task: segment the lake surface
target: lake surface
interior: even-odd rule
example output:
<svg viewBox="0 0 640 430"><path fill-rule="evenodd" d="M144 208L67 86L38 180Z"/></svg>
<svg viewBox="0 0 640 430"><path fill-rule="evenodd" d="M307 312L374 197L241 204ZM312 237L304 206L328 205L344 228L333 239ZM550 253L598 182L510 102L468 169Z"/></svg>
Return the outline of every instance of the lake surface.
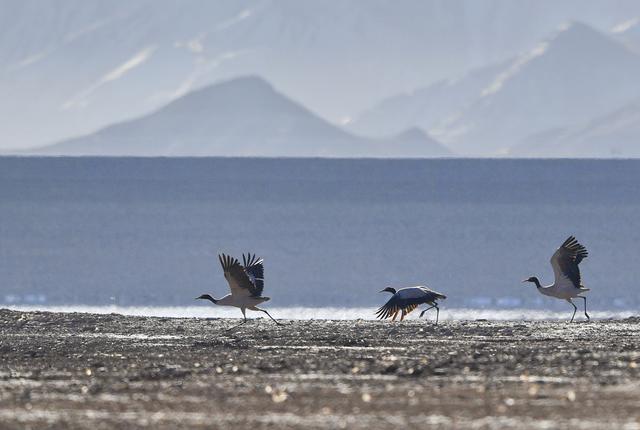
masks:
<svg viewBox="0 0 640 430"><path fill-rule="evenodd" d="M532 285L519 282L530 275L538 275L545 285L554 281L548 258L569 234L575 234L591 253L581 265L591 307L605 311L628 310L640 308L640 247L640 161L627 160L377 160L170 158L34 158L0 157L0 303L16 305L193 306L193 298L205 291L219 297L228 292L216 254L223 251L238 256L243 252L254 251L265 258L266 295L271 296L270 307L353 308L376 307L388 298L377 291L388 285L401 286L425 284L450 296L442 307L515 309L542 308L562 312L571 307L566 303L540 296Z"/></svg>

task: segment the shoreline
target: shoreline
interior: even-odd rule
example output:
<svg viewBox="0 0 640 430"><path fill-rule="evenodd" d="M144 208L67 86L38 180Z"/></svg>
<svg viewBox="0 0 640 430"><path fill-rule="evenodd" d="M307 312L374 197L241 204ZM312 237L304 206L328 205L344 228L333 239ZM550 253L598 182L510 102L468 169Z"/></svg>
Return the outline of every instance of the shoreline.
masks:
<svg viewBox="0 0 640 430"><path fill-rule="evenodd" d="M105 314L22 312L0 309L0 420L5 428L221 428L337 428L376 429L405 424L430 428L576 428L640 428L640 412L637 407L640 388L640 318L572 323L553 321L443 321L437 326L418 320L405 320L402 324L359 320L298 320L279 326L260 318L229 331L240 319L143 317Z"/></svg>
<svg viewBox="0 0 640 430"><path fill-rule="evenodd" d="M117 314L125 316L173 318L208 318L237 319L241 316L240 311L236 308L207 305L193 306L126 306L106 305L102 306L92 305L8 305L0 305L0 311L7 310L25 312L82 313L103 315L108 314ZM504 321L569 321L571 314L571 309L565 311L529 308L450 308L441 306L440 321L468 321L481 320ZM319 320L356 320L377 321L375 313L379 305L367 307L310 307L300 306L278 307L266 307L274 317L298 321ZM610 310L595 310L589 309L592 320L619 320L640 315L640 311L634 309ZM419 309L407 316L406 320L422 321L426 323L433 322L435 316L427 313L423 319L418 319ZM264 317L261 313L247 311L247 318L254 320ZM581 313L576 313L576 321L585 319Z"/></svg>

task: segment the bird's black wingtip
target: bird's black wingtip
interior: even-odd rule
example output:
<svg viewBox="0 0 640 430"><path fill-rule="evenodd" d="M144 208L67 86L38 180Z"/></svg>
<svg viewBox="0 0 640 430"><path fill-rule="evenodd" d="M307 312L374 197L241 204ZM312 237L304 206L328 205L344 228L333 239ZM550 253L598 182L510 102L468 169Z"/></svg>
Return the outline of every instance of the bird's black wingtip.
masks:
<svg viewBox="0 0 640 430"><path fill-rule="evenodd" d="M253 254L249 252L245 256L244 252L242 255L243 259L243 266L246 267L254 266L263 263L263 258L257 256L257 254L253 253Z"/></svg>

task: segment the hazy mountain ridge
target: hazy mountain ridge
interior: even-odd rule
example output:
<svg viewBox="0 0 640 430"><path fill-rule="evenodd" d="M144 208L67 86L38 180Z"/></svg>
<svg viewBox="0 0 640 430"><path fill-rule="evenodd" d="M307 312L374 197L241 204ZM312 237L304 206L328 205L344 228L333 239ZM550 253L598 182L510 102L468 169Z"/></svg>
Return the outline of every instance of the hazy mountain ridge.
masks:
<svg viewBox="0 0 640 430"><path fill-rule="evenodd" d="M527 136L557 127L572 127L613 110L640 96L640 58L621 44L588 26L580 23L572 23L516 61L485 90L483 96L461 113L457 119L445 128L444 133L435 135L460 152L471 154L500 154Z"/></svg>
<svg viewBox="0 0 640 430"><path fill-rule="evenodd" d="M446 2L414 0L333 3L330 8L322 1L256 0L183 1L151 0L104 2L96 0L70 0L59 3L45 3L35 0L0 0L0 94L0 116L5 119L0 126L0 146L19 148L46 144L71 136L89 133L103 126L148 113L193 89L236 76L251 74L262 76L286 93L333 123L398 92L406 91L514 56L567 19L581 19L603 30L640 13L640 3L620 0L612 7L601 2L584 0L520 2L493 0L485 2Z"/></svg>
<svg viewBox="0 0 640 430"><path fill-rule="evenodd" d="M640 54L640 16L638 16L624 21L613 27L611 31L613 37L620 41L633 51Z"/></svg>
<svg viewBox="0 0 640 430"><path fill-rule="evenodd" d="M414 130L386 139L371 139L353 135L329 123L280 93L264 80L256 77L241 77L190 92L156 111L136 119L109 126L94 133L30 151L33 154L69 155L196 156L302 156L345 157L429 157L452 155L447 149L425 134Z"/></svg>
<svg viewBox="0 0 640 430"><path fill-rule="evenodd" d="M439 81L425 88L420 88L408 93L405 93L385 99L370 109L365 111L347 125L350 130L373 136L378 136L392 134L411 127L419 127L425 130L436 128L449 118L457 114L480 96L483 89L488 86L498 73L504 69L505 64L501 63L472 71L460 78Z"/></svg>
<svg viewBox="0 0 640 430"><path fill-rule="evenodd" d="M577 156L601 156L613 150L613 142L605 149L587 145L565 145L565 150L557 152L552 145L542 144L546 138L557 138L552 130L575 129L596 118L601 117L621 108L640 96L640 56L616 40L582 23L574 22L566 26L508 64L488 67L472 73L455 82L443 82L413 93L389 99L363 115L354 122L353 128L365 130L376 136L376 131L402 126L420 125L432 135L460 154L481 156L494 155L536 154L540 156L575 156L568 148L575 147ZM624 154L631 154L630 143L625 143Z"/></svg>
<svg viewBox="0 0 640 430"><path fill-rule="evenodd" d="M640 98L620 109L571 129L559 129L551 130L529 137L521 144L516 146L510 150L509 155L531 157L609 157L632 158L640 157Z"/></svg>

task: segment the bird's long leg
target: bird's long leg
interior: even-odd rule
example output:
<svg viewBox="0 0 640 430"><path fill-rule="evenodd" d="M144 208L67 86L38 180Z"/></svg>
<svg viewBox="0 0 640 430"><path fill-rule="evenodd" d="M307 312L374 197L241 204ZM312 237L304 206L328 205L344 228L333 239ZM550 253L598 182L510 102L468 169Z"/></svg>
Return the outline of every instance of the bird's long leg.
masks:
<svg viewBox="0 0 640 430"><path fill-rule="evenodd" d="M587 298L585 297L583 297L584 303L584 307L585 315L588 321L589 319L590 321L590 317L587 312Z"/></svg>
<svg viewBox="0 0 640 430"><path fill-rule="evenodd" d="M439 308L436 303L436 305L434 305L435 308L437 312L436 320L435 325L438 325L439 317Z"/></svg>
<svg viewBox="0 0 640 430"><path fill-rule="evenodd" d="M245 324L248 320L245 318L242 322L234 326L228 328L224 331L228 331L236 328L241 326Z"/></svg>
<svg viewBox="0 0 640 430"><path fill-rule="evenodd" d="M571 319L570 322L573 322L574 320L575 315L577 311L577 306L570 300L572 299L567 299L568 302L574 307L574 311Z"/></svg>
<svg viewBox="0 0 640 430"><path fill-rule="evenodd" d="M273 321L278 325L283 325L283 324L274 319L268 312L267 310L255 307L252 309L266 313L272 321Z"/></svg>
<svg viewBox="0 0 640 430"><path fill-rule="evenodd" d="M427 311L435 307L433 305L425 309L420 313L419 318L421 318L425 313Z"/></svg>
<svg viewBox="0 0 640 430"><path fill-rule="evenodd" d="M244 308L240 308L241 312L242 310L243 317L243 321L240 323L227 329L226 330L226 331L231 330L240 326L244 324L248 321L246 317L246 309Z"/></svg>
<svg viewBox="0 0 640 430"><path fill-rule="evenodd" d="M396 318L398 314L398 310L396 310L393 315L392 322L395 322Z"/></svg>

